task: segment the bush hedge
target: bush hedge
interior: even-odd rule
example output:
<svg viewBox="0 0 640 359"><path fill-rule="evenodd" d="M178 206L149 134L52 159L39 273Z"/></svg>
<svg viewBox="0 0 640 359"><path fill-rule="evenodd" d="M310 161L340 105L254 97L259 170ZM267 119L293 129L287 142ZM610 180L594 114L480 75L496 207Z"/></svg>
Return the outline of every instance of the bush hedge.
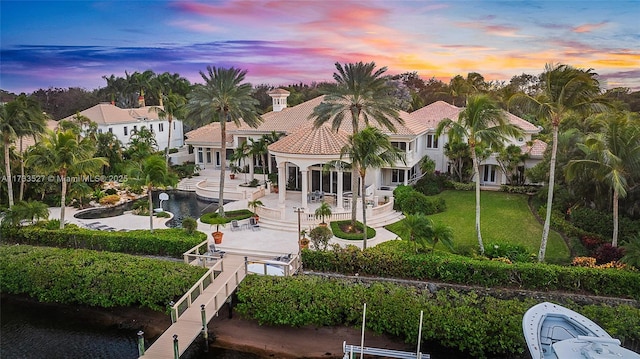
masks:
<svg viewBox="0 0 640 359"><path fill-rule="evenodd" d="M124 306L137 306L146 307L159 311L164 311L168 302L179 298L206 272L205 268L190 266L180 262L158 260L117 253L101 252L86 250L35 247L23 245L13 246L0 245L0 288L3 293L16 294L25 294L42 302L68 304L80 304L106 308Z"/></svg>
<svg viewBox="0 0 640 359"><path fill-rule="evenodd" d="M600 211L595 209L587 208L578 208L572 210L570 215L573 225L587 232L597 234L605 238L611 239L613 231L613 217L612 213ZM633 220L624 216L619 216L619 234L620 242L628 242L636 233L640 232L640 220Z"/></svg>
<svg viewBox="0 0 640 359"><path fill-rule="evenodd" d="M558 290L635 299L640 301L640 272L612 269L596 269L533 263L519 263L509 264L496 261L469 258L443 252L423 253L416 253L411 243L404 241L390 241L362 251L352 246L323 252L303 250L302 257L306 269L318 271L343 273L417 280L429 280L488 287L511 287L544 291Z"/></svg>
<svg viewBox="0 0 640 359"><path fill-rule="evenodd" d="M427 215L439 213L446 210L446 202L440 197L429 197L417 191L413 188L409 186L405 186L401 185L396 188L393 193L394 195L394 209L401 212L409 214L414 214L421 213Z"/></svg>
<svg viewBox="0 0 640 359"><path fill-rule="evenodd" d="M246 209L241 210L227 211L225 213L225 217L224 223L228 223L234 220L241 220L249 218L253 216L253 212ZM214 212L204 214L200 217L200 221L203 223L214 225L218 224L218 220L220 217L218 212Z"/></svg>
<svg viewBox="0 0 640 359"><path fill-rule="evenodd" d="M415 343L418 334L420 311L424 311L422 340L437 342L443 346L466 352L475 357L510 357L524 352L526 347L522 332L522 317L528 308L537 303L536 299L514 300L504 300L486 296L481 297L474 293L462 294L452 291L439 291L434 294L411 287L379 282L359 284L343 280L331 280L312 276L288 277L249 276L239 285L237 310L242 314L257 320L262 325L285 325L299 327L307 325L320 326L361 326L362 304L367 303L367 328L377 333L399 336L407 342ZM603 325L605 329L627 343L640 342L640 333L636 330L640 324L640 309L625 305L614 308L592 305L580 306L564 304L573 309L583 313ZM623 322L614 318L627 318Z"/></svg>
<svg viewBox="0 0 640 359"><path fill-rule="evenodd" d="M166 256L181 258L184 253L206 239L206 234L198 231L191 234L182 229L177 228L171 229L157 229L152 233L148 230L134 230L123 232L117 232L99 231L69 226L64 229L48 229L35 226L29 226L16 229L5 229L3 235L3 242L15 243L39 246L99 250L103 251Z"/></svg>

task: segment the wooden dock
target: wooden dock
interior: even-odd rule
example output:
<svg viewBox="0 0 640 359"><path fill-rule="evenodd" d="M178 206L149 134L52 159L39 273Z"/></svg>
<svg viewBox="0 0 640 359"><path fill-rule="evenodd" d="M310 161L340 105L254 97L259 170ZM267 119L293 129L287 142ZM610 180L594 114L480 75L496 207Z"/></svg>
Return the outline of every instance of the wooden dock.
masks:
<svg viewBox="0 0 640 359"><path fill-rule="evenodd" d="M174 336L177 335L178 343L178 356L182 355L191 344L202 332L203 327L202 323L201 304L205 309L207 324L223 305L247 274L244 256L230 254L218 261L220 268L216 266L212 267L208 278L215 277L205 288L207 280L206 274L204 280L198 283L187 293L184 301L180 301L173 307L178 311L175 322L148 348L141 358L147 359L152 358L163 358L172 359L176 357L174 350ZM183 311L181 306L187 306ZM196 293L196 298L192 299Z"/></svg>
<svg viewBox="0 0 640 359"><path fill-rule="evenodd" d="M160 359L175 359L180 357L203 331L203 327L213 318L242 281L249 273L281 275L288 276L295 274L301 267L301 260L299 255L270 252L228 252L218 251L205 240L188 251L184 253L184 260L186 264L205 267L210 269L175 303L171 303L171 311L172 325L139 357L143 359L155 358ZM204 320L202 311L204 305ZM175 342L177 338L177 350Z"/></svg>

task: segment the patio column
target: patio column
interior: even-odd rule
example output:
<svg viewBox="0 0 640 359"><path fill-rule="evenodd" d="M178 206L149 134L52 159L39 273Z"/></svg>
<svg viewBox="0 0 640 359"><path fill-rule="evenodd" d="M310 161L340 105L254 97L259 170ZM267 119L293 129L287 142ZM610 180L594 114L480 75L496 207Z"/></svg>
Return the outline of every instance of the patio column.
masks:
<svg viewBox="0 0 640 359"><path fill-rule="evenodd" d="M341 168L339 168L337 172L337 185L336 204L337 208L335 209L338 211L342 211L344 210L343 203L343 172Z"/></svg>
<svg viewBox="0 0 640 359"><path fill-rule="evenodd" d="M254 157L252 156L250 156L249 167L249 180L253 180L255 178L254 175Z"/></svg>
<svg viewBox="0 0 640 359"><path fill-rule="evenodd" d="M278 202L280 207L284 207L285 205L286 193L287 188L286 187L286 162L282 161L283 162L278 163L278 185L279 191Z"/></svg>
<svg viewBox="0 0 640 359"><path fill-rule="evenodd" d="M408 175L409 173L407 169L403 170L404 172L404 185L407 186L408 184Z"/></svg>
<svg viewBox="0 0 640 359"><path fill-rule="evenodd" d="M308 207L307 196L309 192L308 189L308 170L300 170L301 174L302 181L301 186L302 184L301 203L302 203L301 207L306 209Z"/></svg>

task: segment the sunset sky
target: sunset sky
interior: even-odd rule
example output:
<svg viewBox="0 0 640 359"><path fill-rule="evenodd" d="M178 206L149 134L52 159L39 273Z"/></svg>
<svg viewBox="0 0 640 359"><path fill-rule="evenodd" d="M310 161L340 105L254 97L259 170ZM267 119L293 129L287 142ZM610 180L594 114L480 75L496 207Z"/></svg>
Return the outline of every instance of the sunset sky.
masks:
<svg viewBox="0 0 640 359"><path fill-rule="evenodd" d="M178 73L194 82L201 82L198 72L210 65L225 67L235 66L248 70L247 80L255 84L287 85L292 83L331 80L335 62L375 61L379 66L387 66L392 74L416 70L424 79L435 77L447 82L453 75L479 71L487 80L506 80L523 73L538 75L547 63L564 63L583 68L592 68L600 74L603 85L609 87L624 86L640 91L640 1L393 1L286 0L278 1L2 1L0 5L0 89L18 93L53 87L80 87L91 89L105 86L104 75L124 76L124 72L145 71Z"/></svg>

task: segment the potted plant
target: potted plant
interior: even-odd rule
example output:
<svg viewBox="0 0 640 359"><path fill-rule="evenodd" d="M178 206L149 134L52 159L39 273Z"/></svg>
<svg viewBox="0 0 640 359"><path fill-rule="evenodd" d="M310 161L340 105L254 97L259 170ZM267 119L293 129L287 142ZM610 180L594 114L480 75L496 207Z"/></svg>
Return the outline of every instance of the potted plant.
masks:
<svg viewBox="0 0 640 359"><path fill-rule="evenodd" d="M330 217L332 214L331 206L328 203L324 202L316 209L314 214L316 219L320 217L321 221L320 225L326 227L327 225L325 222L325 217Z"/></svg>
<svg viewBox="0 0 640 359"><path fill-rule="evenodd" d="M304 249L309 247L309 244L310 240L306 237L307 231L306 229L300 231L300 235L299 242L300 249Z"/></svg>
<svg viewBox="0 0 640 359"><path fill-rule="evenodd" d="M258 206L263 206L263 204L259 199L255 199L257 200L249 201L247 204L250 209L252 209L253 215L257 222L259 219L259 215L257 215L256 211Z"/></svg>
<svg viewBox="0 0 640 359"><path fill-rule="evenodd" d="M233 164L230 164L231 173L230 174L230 179L235 179L236 175L239 171L239 167Z"/></svg>
<svg viewBox="0 0 640 359"><path fill-rule="evenodd" d="M212 233L213 238L215 244L222 244L223 232L219 231L220 226L225 226L228 221L228 219L224 217L213 217L210 223L212 225L216 224L216 231Z"/></svg>
<svg viewBox="0 0 640 359"><path fill-rule="evenodd" d="M270 189L271 187L270 192L274 193L278 193L279 192L278 183L278 174L276 173L270 173L268 176L270 184L271 182Z"/></svg>

